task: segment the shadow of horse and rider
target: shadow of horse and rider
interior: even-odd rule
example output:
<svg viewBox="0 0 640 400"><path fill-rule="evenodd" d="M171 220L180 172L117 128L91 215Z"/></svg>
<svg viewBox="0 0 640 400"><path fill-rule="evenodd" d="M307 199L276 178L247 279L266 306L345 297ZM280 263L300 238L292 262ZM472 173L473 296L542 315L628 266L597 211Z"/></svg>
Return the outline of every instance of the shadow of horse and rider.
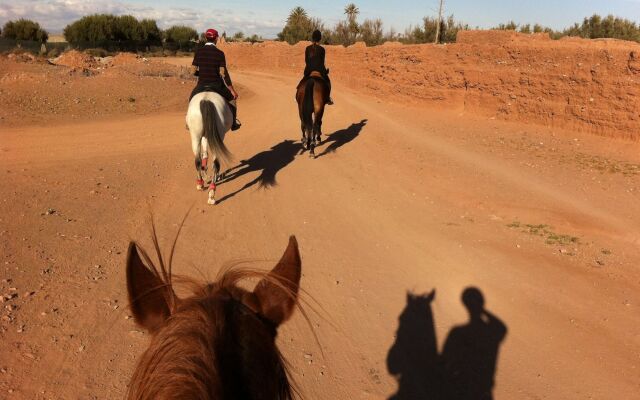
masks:
<svg viewBox="0 0 640 400"><path fill-rule="evenodd" d="M467 323L451 329L439 355L438 351L432 303L435 297L435 290L428 294L422 295L407 294L407 304L399 318L399 324L395 342L389 351L387 359L388 372L398 380L398 391L388 400L492 400L495 373L498 358L499 348L507 333L507 327L500 319L485 309L483 295L479 289L472 287L463 290L462 301L469 314L469 319Z"/></svg>
<svg viewBox="0 0 640 400"><path fill-rule="evenodd" d="M272 146L269 150L262 151L232 167L225 172L219 184L230 182L245 175L258 172L259 175L235 191L221 198L218 202L222 202L231 198L243 191L252 187L269 188L277 185L276 174L294 161L297 155L304 153L303 145L298 141L288 140L284 140ZM352 123L349 127L334 132L326 136L322 144L328 144L326 148L315 157L321 157L328 154L333 153L359 136L367 123L366 118L357 123Z"/></svg>

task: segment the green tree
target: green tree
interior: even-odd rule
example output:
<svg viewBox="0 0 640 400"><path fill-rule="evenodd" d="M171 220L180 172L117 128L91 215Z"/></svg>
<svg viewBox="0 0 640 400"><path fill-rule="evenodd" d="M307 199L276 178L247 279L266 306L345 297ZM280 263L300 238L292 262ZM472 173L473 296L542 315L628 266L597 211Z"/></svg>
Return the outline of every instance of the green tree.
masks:
<svg viewBox="0 0 640 400"><path fill-rule="evenodd" d="M143 30L139 21L134 17L130 15L124 15L114 18L114 39L118 41L139 41L143 39Z"/></svg>
<svg viewBox="0 0 640 400"><path fill-rule="evenodd" d="M355 43L357 36L359 32L359 26L357 22L357 17L360 12L358 8L353 2L345 6L344 12L347 16L347 23L349 34L349 39L348 43L343 44L347 45Z"/></svg>
<svg viewBox="0 0 640 400"><path fill-rule="evenodd" d="M435 40L438 23L437 18L428 17L424 17L422 26L412 27L408 28L399 40L405 43L433 43ZM468 30L469 26L460 22L456 21L453 15L451 15L441 21L440 32L440 43L451 43L456 41L457 35L460 30Z"/></svg>
<svg viewBox="0 0 640 400"><path fill-rule="evenodd" d="M36 22L22 18L20 19L6 22L2 30L2 37L17 40L33 41L46 42L48 39L48 33Z"/></svg>
<svg viewBox="0 0 640 400"><path fill-rule="evenodd" d="M613 38L640 42L640 29L636 23L630 20L617 17L610 15L604 18L596 14L584 19L581 25L577 23L563 32L564 35L573 36L578 36L589 39L606 38Z"/></svg>
<svg viewBox="0 0 640 400"><path fill-rule="evenodd" d="M528 34L532 33L531 26L530 24L525 24L527 25L521 25L518 32Z"/></svg>
<svg viewBox="0 0 640 400"><path fill-rule="evenodd" d="M290 13L287 19L287 23L283 29L278 35L278 39L293 44L297 43L300 41L310 40L313 31L317 29L321 31L324 29L324 25L320 19L309 17L306 11L301 7L295 7Z"/></svg>
<svg viewBox="0 0 640 400"><path fill-rule="evenodd" d="M142 33L142 39L146 41L153 42L160 42L162 39L162 33L157 24L155 20L149 19L144 19L140 21L140 25Z"/></svg>
<svg viewBox="0 0 640 400"><path fill-rule="evenodd" d="M360 28L360 34L359 38L367 44L367 46L373 46L382 44L385 40L383 30L383 24L382 20L378 18L374 20L365 19Z"/></svg>
<svg viewBox="0 0 640 400"><path fill-rule="evenodd" d="M500 24L496 27L495 27L492 29L499 30L510 30L514 31L518 29L518 25L513 21L511 21L506 24Z"/></svg>
<svg viewBox="0 0 640 400"><path fill-rule="evenodd" d="M246 40L251 43L260 43L264 41L264 39L256 34L253 34L253 35L247 38Z"/></svg>
<svg viewBox="0 0 640 400"><path fill-rule="evenodd" d="M138 21L135 17L128 15L120 16L116 16L109 14L96 14L85 16L65 27L63 32L66 40L72 44L80 44L84 43L99 44L103 42L119 41L132 42L160 42L162 38L162 33L158 27L155 20L145 19Z"/></svg>
<svg viewBox="0 0 640 400"><path fill-rule="evenodd" d="M164 37L167 42L172 43L184 43L188 42L192 40L197 40L199 36L196 30L190 27L182 25L174 25L164 31Z"/></svg>

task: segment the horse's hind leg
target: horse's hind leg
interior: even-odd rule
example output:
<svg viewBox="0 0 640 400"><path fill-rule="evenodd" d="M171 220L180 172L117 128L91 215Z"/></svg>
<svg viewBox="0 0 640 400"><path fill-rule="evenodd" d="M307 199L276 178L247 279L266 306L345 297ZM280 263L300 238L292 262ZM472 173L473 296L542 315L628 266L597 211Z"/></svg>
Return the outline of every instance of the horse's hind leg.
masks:
<svg viewBox="0 0 640 400"><path fill-rule="evenodd" d="M315 116L313 129L314 133L314 138L319 146L320 142L321 144L322 126L322 122L324 111L324 105L318 105L316 104Z"/></svg>
<svg viewBox="0 0 640 400"><path fill-rule="evenodd" d="M220 173L221 167L219 162L216 157L213 162L214 177L214 181L215 183L219 183L224 177L224 173Z"/></svg>
<svg viewBox="0 0 640 400"><path fill-rule="evenodd" d="M309 150L309 156L315 158L315 142L314 131L312 127L307 133L307 147Z"/></svg>
<svg viewBox="0 0 640 400"><path fill-rule="evenodd" d="M204 179L202 173L203 172L202 163L203 161L201 155L201 140L192 134L192 148L194 155L194 161L196 172L196 176L197 190L203 190L204 186Z"/></svg>
<svg viewBox="0 0 640 400"><path fill-rule="evenodd" d="M203 177L201 164L202 162L200 155L199 154L195 156L196 181L197 185L196 188L199 192L200 191L204 189L204 179Z"/></svg>
<svg viewBox="0 0 640 400"><path fill-rule="evenodd" d="M201 157L201 169L205 175L207 174L208 166L208 156L209 144L207 138L203 136L201 139L200 153Z"/></svg>
<svg viewBox="0 0 640 400"><path fill-rule="evenodd" d="M306 131L306 127L304 121L302 121L301 124L301 128L302 136L301 140L303 148L303 150L309 149L308 148Z"/></svg>
<svg viewBox="0 0 640 400"><path fill-rule="evenodd" d="M215 177L214 180L212 180L209 186L208 201L207 199L208 204L213 205L217 204L216 203L215 196L216 188Z"/></svg>

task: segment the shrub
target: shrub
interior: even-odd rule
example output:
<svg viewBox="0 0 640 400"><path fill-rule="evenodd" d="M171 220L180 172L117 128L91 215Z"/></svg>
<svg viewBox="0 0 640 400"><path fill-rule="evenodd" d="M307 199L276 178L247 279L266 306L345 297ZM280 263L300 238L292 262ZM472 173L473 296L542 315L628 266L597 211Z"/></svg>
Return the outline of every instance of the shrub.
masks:
<svg viewBox="0 0 640 400"><path fill-rule="evenodd" d="M21 18L21 19L6 22L2 30L2 37L10 39L18 40L31 41L46 42L48 38L48 33L43 29L42 29L38 23L30 20Z"/></svg>
<svg viewBox="0 0 640 400"><path fill-rule="evenodd" d="M401 42L414 44L419 43L431 43L435 42L438 23L437 18L424 17L422 26L407 29L402 37L399 38ZM451 15L441 21L439 43L451 43L456 41L457 33L461 30L468 30L469 26L460 22L456 21L453 15Z"/></svg>
<svg viewBox="0 0 640 400"><path fill-rule="evenodd" d="M134 17L129 15L117 16L109 14L96 14L83 17L66 26L63 32L66 41L72 44L89 43L97 43L113 41L145 42L152 43L160 43L161 39L161 32L157 26L156 21L149 19L144 19L140 22Z"/></svg>
<svg viewBox="0 0 640 400"><path fill-rule="evenodd" d="M382 20L378 18L374 20L365 19L363 23L360 26L359 31L359 38L366 43L367 46L373 46L382 44L385 40L383 29L383 24Z"/></svg>
<svg viewBox="0 0 640 400"><path fill-rule="evenodd" d="M198 34L196 30L190 27L182 25L175 25L164 31L164 37L167 42L181 43L185 43L194 40L198 40Z"/></svg>
<svg viewBox="0 0 640 400"><path fill-rule="evenodd" d="M636 23L632 21L610 15L604 18L595 14L588 18L584 18L582 24L577 23L563 32L564 35L573 36L577 36L590 39L605 38L613 38L640 42L640 29Z"/></svg>

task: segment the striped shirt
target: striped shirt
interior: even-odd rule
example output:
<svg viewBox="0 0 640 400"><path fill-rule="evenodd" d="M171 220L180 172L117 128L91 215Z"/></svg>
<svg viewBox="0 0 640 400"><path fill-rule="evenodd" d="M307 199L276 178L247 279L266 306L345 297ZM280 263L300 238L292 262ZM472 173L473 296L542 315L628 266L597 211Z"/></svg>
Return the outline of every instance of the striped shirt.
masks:
<svg viewBox="0 0 640 400"><path fill-rule="evenodd" d="M197 50L193 60L192 65L198 67L198 84L218 83L222 83L223 79L227 86L231 86L232 82L226 66L226 61L224 53L220 50L212 43L208 41L205 46Z"/></svg>

